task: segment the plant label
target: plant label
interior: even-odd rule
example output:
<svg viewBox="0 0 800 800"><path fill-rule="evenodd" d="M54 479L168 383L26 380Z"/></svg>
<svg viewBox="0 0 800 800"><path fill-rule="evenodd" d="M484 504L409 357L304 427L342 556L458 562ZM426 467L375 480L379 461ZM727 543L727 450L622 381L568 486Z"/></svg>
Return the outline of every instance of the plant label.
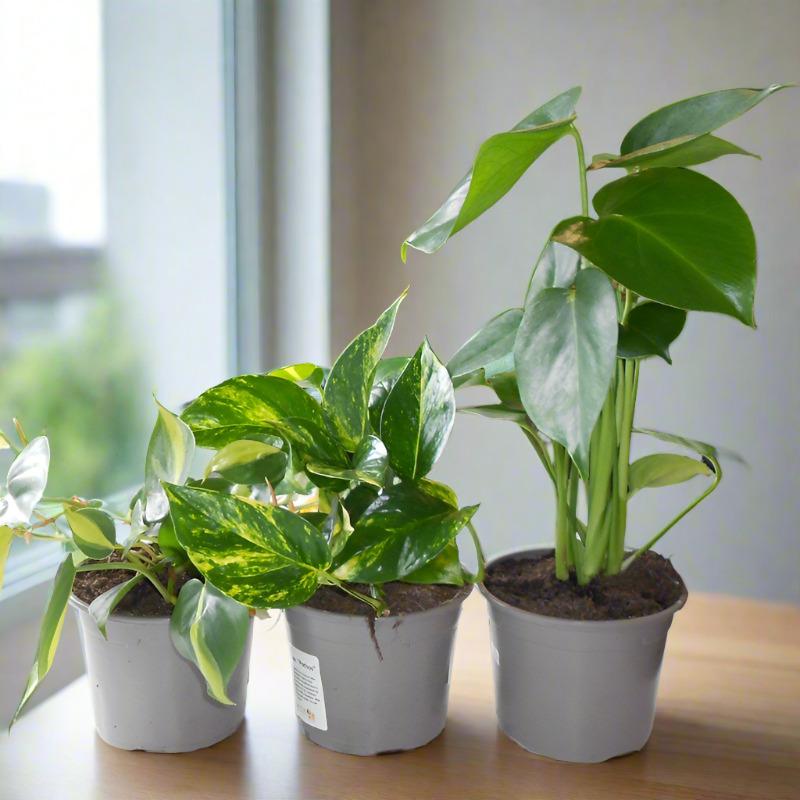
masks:
<svg viewBox="0 0 800 800"><path fill-rule="evenodd" d="M291 654L295 696L295 707L296 715L305 723L322 730L328 729L321 672L318 658L291 645Z"/></svg>

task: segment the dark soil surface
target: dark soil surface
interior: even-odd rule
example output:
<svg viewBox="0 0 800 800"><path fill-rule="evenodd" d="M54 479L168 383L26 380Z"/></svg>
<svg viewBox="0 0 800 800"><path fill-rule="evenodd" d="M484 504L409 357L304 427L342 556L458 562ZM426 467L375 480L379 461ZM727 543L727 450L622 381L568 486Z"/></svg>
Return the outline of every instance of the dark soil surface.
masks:
<svg viewBox="0 0 800 800"><path fill-rule="evenodd" d="M602 576L594 579L586 586L579 586L574 580L560 581L555 576L555 559L552 553L531 557L509 557L494 563L487 570L485 586L496 597L520 609L548 616L578 620L616 620L646 616L661 611L676 602L686 590L683 581L669 560L653 552L644 553L624 572L614 576Z"/></svg>
<svg viewBox="0 0 800 800"><path fill-rule="evenodd" d="M173 608L158 592L146 577L128 593L114 610L114 614L125 614L144 617L171 616ZM108 590L134 576L134 571L122 569L78 572L73 585L73 595L88 604ZM187 571L175 577L175 594L179 593L180 587L193 577L199 577L196 573ZM111 561L119 560L119 556L113 556L103 561L86 563L107 563ZM158 577L165 586L168 577L166 570Z"/></svg>
<svg viewBox="0 0 800 800"><path fill-rule="evenodd" d="M469 587L462 587L434 584L425 585L409 584L397 581L383 584L385 599L392 615L413 613L427 610L440 606L469 591ZM373 611L367 604L352 597L336 587L323 586L304 604L312 608L344 614L368 616L374 616ZM369 595L369 586L354 583L353 588L365 594Z"/></svg>

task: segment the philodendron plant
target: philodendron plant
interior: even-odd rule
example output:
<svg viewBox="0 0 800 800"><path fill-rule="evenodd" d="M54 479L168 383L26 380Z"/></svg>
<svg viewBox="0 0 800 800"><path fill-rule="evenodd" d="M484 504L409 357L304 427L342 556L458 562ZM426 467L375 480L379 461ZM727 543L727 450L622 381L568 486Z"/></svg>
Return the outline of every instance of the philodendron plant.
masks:
<svg viewBox="0 0 800 800"><path fill-rule="evenodd" d="M167 518L168 506L161 480L181 484L187 480L195 448L192 432L179 418L160 405L147 453L144 486L120 509L118 501L44 496L50 461L50 445L45 435L29 440L18 423L19 445L0 433L0 442L17 453L9 470L0 505L0 582L12 539L55 541L65 549L65 556L57 570L43 618L34 662L12 725L53 664L68 603L78 573L126 569L132 576L97 597L87 608L104 637L110 615L137 585L148 582L171 608L170 636L178 653L196 665L205 679L209 695L221 704L231 704L225 689L244 651L251 612L200 578L176 541ZM207 486L202 480L189 482Z"/></svg>
<svg viewBox="0 0 800 800"><path fill-rule="evenodd" d="M582 214L557 222L534 266L522 307L508 309L495 316L460 349L447 365L455 386L483 385L492 388L500 402L461 410L515 422L527 437L556 490L555 560L557 577L585 584L599 574L616 574L644 552L717 487L722 476L718 451L709 444L633 425L641 362L655 356L671 363L669 347L682 331L688 310L718 312L754 327L753 307L756 276L756 244L748 215L726 188L690 168L725 155L754 155L712 133L784 87L775 85L762 89L730 89L688 98L655 111L634 125L622 139L619 154L599 154L587 165L574 111L581 89L572 88L535 110L510 131L493 135L482 144L472 167L441 206L402 246L404 261L409 247L431 254L505 195L539 156L563 137L574 140ZM679 483L703 475L711 481L700 495L633 553L625 548L628 501L641 489ZM694 451L697 457L658 452L630 463L631 434L641 434ZM587 174L617 169L628 173L600 188L593 197L594 217L590 214Z"/></svg>
<svg viewBox="0 0 800 800"><path fill-rule="evenodd" d="M334 586L370 605L379 614L388 613L381 585L391 581L461 585L482 578L482 557L471 519L478 506L460 508L453 489L426 477L444 448L455 416L454 388L447 370L425 340L412 358L382 358L403 294L344 350L330 370L304 362L262 374L237 376L205 391L183 411L182 420L191 428L199 445L216 450L207 468L211 480L225 478L250 487L248 497L223 496L205 489L165 483L176 538L198 570L221 591L245 605L261 608L286 608L305 602L322 586ZM460 565L456 536L467 526L479 553L479 575L472 575Z"/></svg>

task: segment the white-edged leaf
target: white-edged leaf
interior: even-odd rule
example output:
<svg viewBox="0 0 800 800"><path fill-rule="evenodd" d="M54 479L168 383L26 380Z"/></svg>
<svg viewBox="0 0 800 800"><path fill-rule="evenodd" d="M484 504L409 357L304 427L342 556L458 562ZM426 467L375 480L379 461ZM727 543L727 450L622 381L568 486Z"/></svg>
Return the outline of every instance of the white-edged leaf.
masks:
<svg viewBox="0 0 800 800"><path fill-rule="evenodd" d="M90 558L97 559L104 559L113 552L116 541L114 521L107 514L99 509L91 508L73 509L68 507L65 511L66 519L72 532L76 544L83 553Z"/></svg>
<svg viewBox="0 0 800 800"><path fill-rule="evenodd" d="M122 600L132 589L144 579L144 575L137 573L130 579L113 587L94 599L88 609L103 637L108 638L106 629L108 618Z"/></svg>
<svg viewBox="0 0 800 800"><path fill-rule="evenodd" d="M7 475L6 494L0 501L0 525L24 525L28 523L35 507L43 495L48 476L50 457L50 449L47 437L39 436L30 441L13 461Z"/></svg>

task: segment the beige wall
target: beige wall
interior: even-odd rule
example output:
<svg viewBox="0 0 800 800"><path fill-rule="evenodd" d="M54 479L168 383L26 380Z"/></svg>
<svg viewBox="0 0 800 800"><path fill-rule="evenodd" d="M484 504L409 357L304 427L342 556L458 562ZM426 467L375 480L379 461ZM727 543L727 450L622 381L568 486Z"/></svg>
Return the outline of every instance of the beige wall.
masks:
<svg viewBox="0 0 800 800"><path fill-rule="evenodd" d="M554 222L579 210L575 162L570 140L555 145L502 203L431 258L413 252L405 268L398 258L403 237L428 216L463 174L483 137L512 125L542 101L575 84L584 85L579 121L589 153L614 150L630 125L663 103L716 88L763 85L800 78L800 3L794 1L549 2L506 0L332 0L332 172L333 346L339 349L408 283L413 287L401 314L393 350L410 352L425 333L444 359L493 313L520 302L530 266ZM730 158L709 166L706 172L733 191L751 215L759 240L760 268L756 333L727 318L693 316L674 350L675 366L649 363L642 376L637 422L725 444L745 454L752 468L731 467L719 492L671 533L662 545L694 588L800 601L800 518L797 471L800 440L798 421L798 259L791 239L800 206L798 113L800 92L781 93L722 134L765 157L763 161ZM459 416L451 444L437 472L457 488L464 502L483 501L478 523L490 552L551 538L552 506L549 488L520 434L503 424ZM652 492L639 498L631 526L634 541L644 539L691 495L693 486Z"/></svg>

